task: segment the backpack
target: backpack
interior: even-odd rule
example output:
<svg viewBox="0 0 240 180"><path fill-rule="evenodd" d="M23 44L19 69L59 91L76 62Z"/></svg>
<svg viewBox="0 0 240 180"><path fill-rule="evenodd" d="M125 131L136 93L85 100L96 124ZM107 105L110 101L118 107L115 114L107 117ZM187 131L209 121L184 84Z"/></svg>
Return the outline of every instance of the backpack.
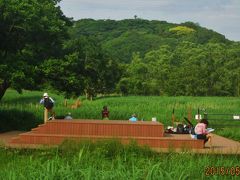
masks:
<svg viewBox="0 0 240 180"><path fill-rule="evenodd" d="M179 134L183 134L184 132L184 128L183 124L178 124L177 127L177 133Z"/></svg>
<svg viewBox="0 0 240 180"><path fill-rule="evenodd" d="M195 133L195 127L191 127L189 133L193 135L197 135Z"/></svg>
<svg viewBox="0 0 240 180"><path fill-rule="evenodd" d="M51 109L54 105L50 98L45 98L44 101L44 107L48 109Z"/></svg>

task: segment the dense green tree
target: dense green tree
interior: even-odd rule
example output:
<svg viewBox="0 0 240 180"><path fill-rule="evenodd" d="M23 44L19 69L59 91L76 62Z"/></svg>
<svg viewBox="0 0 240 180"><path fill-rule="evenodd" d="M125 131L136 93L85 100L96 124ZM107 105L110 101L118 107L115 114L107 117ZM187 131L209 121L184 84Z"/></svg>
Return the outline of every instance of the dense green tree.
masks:
<svg viewBox="0 0 240 180"><path fill-rule="evenodd" d="M192 22L187 22L180 24L175 24L164 21L150 21L137 18L118 21L112 20L101 20L85 19L74 22L74 26L66 29L71 23L62 13L59 7L57 7L58 0L8 0L0 0L0 99L8 87L12 87L20 92L22 88L31 89L41 87L38 84L53 88L63 93L68 97L73 96L86 95L89 100L98 94L119 92L125 95L170 95L215 96L240 96L240 46L239 42L233 42L228 40L222 35ZM70 39L67 38L67 29Z"/></svg>
<svg viewBox="0 0 240 180"><path fill-rule="evenodd" d="M115 89L115 85L118 81L120 77L120 68L118 63L104 55L100 45L95 37L88 37L82 36L77 39L67 41L65 44L65 50L66 54L64 59L50 59L44 63L42 68L45 75L46 79L49 80L51 86L60 91L64 93L68 97L73 96L77 96L85 94L87 98L92 100L94 96L95 96L99 93L103 94L113 92Z"/></svg>
<svg viewBox="0 0 240 180"><path fill-rule="evenodd" d="M228 57L225 67L230 77L229 78L230 82L232 82L231 94L235 96L240 96L240 47L239 49L240 43L235 43L228 49L227 54L227 59Z"/></svg>
<svg viewBox="0 0 240 180"><path fill-rule="evenodd" d="M61 48L63 40L66 38L67 33L66 25L70 25L70 22L63 14L59 7L57 6L58 0L4 0L0 0L0 59L1 63L0 70L0 99L2 98L7 88L11 87L14 88L20 92L22 88L33 88L37 86L34 82L42 80L37 74L38 71L36 66L40 64L46 58L60 56Z"/></svg>
<svg viewBox="0 0 240 180"><path fill-rule="evenodd" d="M228 46L222 43L212 43L210 42L205 45L193 43L187 41L183 41L174 49L169 46L162 46L157 50L148 52L142 60L138 54L133 56L132 63L128 65L127 70L123 77L119 83L119 87L121 87L123 94L166 95L179 96L177 95L200 96L239 96L239 62L240 64L239 53L240 48L237 45L228 47Z"/></svg>

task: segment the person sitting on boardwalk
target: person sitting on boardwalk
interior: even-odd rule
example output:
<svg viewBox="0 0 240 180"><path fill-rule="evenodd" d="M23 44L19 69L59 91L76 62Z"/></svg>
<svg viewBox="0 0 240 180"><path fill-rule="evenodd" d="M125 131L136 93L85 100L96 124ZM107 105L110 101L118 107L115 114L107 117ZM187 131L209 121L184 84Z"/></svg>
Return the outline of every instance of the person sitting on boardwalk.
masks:
<svg viewBox="0 0 240 180"><path fill-rule="evenodd" d="M136 114L132 114L132 116L129 120L129 121L134 122L136 122L138 120Z"/></svg>
<svg viewBox="0 0 240 180"><path fill-rule="evenodd" d="M205 144L208 140L211 144L211 136L207 130L207 127L209 123L208 122L206 119L203 119L196 125L194 130L195 130L196 137L197 139L201 139L205 141L204 142Z"/></svg>
<svg viewBox="0 0 240 180"><path fill-rule="evenodd" d="M44 93L43 96L44 97L40 100L40 104L43 104L46 109L48 115L48 112L50 112L51 116L49 119L49 120L54 119L55 119L55 112L53 111L54 101L51 97L48 96L48 93ZM46 120L47 119L43 120L46 121Z"/></svg>
<svg viewBox="0 0 240 180"><path fill-rule="evenodd" d="M105 120L109 120L109 111L107 107L108 106L104 106L102 112L102 119Z"/></svg>
<svg viewBox="0 0 240 180"><path fill-rule="evenodd" d="M72 120L73 119L70 112L68 112L68 114L63 118L66 120Z"/></svg>

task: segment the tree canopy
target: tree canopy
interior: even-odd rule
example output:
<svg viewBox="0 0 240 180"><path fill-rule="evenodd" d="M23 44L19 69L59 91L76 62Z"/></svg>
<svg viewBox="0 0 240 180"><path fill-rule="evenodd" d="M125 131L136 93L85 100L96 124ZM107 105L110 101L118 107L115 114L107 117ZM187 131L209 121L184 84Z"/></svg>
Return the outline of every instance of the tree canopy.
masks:
<svg viewBox="0 0 240 180"><path fill-rule="evenodd" d="M0 100L8 87L11 87L21 92L22 88L32 89L42 82L38 75L38 70L37 66L46 59L50 57L60 57L63 42L67 37L67 26L71 23L69 19L65 17L59 7L57 6L58 0L0 0L0 59L1 63L0 68Z"/></svg>
<svg viewBox="0 0 240 180"><path fill-rule="evenodd" d="M177 24L154 20L150 21L137 18L117 21L113 20L104 20L82 19L75 22L64 16L58 5L59 0L7 0L0 0L0 100L4 94L7 88L11 87L21 92L22 89L32 89L53 88L62 93L67 97L85 95L89 100L98 94L119 93L126 95L167 95L176 96L180 95L199 96L239 96L240 90L240 43L228 40L223 35L203 27L196 23L188 22Z"/></svg>

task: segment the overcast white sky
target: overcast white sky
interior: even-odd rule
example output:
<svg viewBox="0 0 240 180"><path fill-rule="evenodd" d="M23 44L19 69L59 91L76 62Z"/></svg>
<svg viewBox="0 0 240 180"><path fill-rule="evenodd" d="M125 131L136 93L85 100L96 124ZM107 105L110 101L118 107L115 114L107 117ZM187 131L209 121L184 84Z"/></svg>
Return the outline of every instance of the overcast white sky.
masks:
<svg viewBox="0 0 240 180"><path fill-rule="evenodd" d="M169 22L178 23L189 21L191 21L218 32L224 35L231 40L240 41L240 0L63 0L60 4L62 10L67 17L72 17L76 20L85 18L100 19L112 19L117 20L133 18L135 14L140 18L144 19L155 20L164 20Z"/></svg>

